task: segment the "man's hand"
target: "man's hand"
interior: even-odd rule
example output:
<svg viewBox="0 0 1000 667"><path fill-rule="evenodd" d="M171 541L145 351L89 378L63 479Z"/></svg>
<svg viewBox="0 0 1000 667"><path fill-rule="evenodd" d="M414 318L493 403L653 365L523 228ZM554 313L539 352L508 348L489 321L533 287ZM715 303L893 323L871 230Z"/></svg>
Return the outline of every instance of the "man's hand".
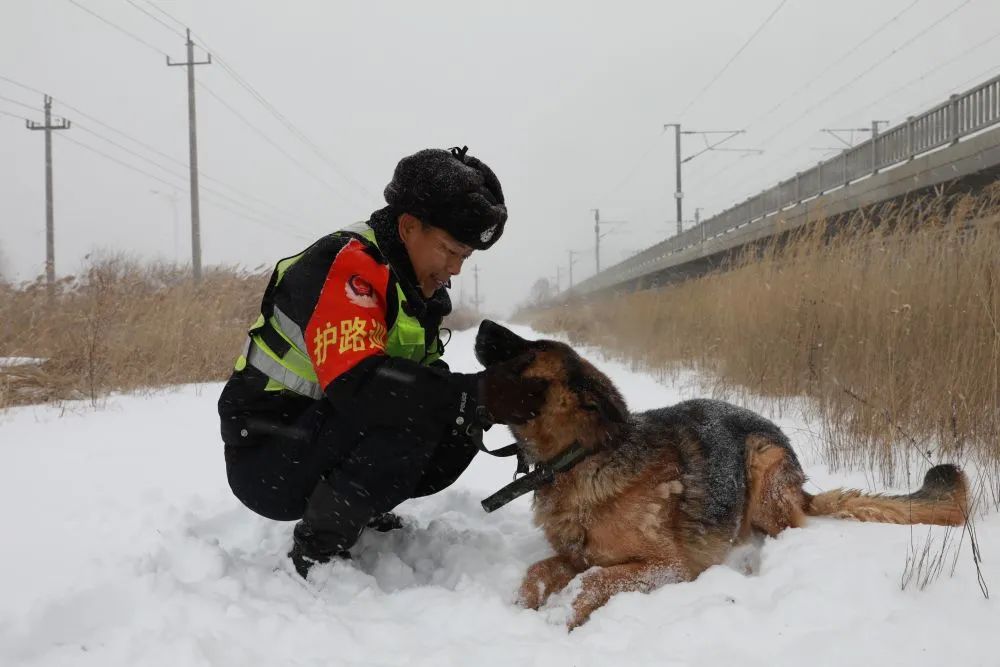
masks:
<svg viewBox="0 0 1000 667"><path fill-rule="evenodd" d="M548 381L540 378L527 378L522 376L522 372L533 362L535 356L529 353L492 366L479 374L478 390L479 396L479 405L484 409L489 420L496 423L520 425L537 416L544 404Z"/></svg>

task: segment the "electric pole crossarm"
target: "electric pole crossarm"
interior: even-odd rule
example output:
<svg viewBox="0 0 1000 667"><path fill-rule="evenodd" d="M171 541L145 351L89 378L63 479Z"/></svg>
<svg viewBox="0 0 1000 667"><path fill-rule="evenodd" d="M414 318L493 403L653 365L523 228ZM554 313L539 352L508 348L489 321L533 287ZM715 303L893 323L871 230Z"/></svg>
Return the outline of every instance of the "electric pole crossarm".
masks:
<svg viewBox="0 0 1000 667"><path fill-rule="evenodd" d="M61 120L59 125L41 124L28 120L26 120L26 128L30 130L62 130L71 128L71 121Z"/></svg>
<svg viewBox="0 0 1000 667"><path fill-rule="evenodd" d="M758 155L764 153L763 149L735 148L713 148L712 151L715 152L734 152L743 153L748 155L752 154L756 154Z"/></svg>
<svg viewBox="0 0 1000 667"><path fill-rule="evenodd" d="M695 158L707 152L715 150L727 150L725 149L718 149L717 147L745 132L743 129L738 131L714 131L700 132L686 131L681 134L699 134L704 135L718 133L728 134L728 136L713 143L709 143L706 137L706 147L702 150L687 157L681 160L682 163L686 163ZM745 149L730 149L738 151Z"/></svg>
<svg viewBox="0 0 1000 667"><path fill-rule="evenodd" d="M677 235L681 234L683 230L683 201L684 195L682 187L682 165L707 152L727 150L716 147L745 132L744 130L682 131L680 123L663 124L664 129L672 127L675 131L675 160L676 188L674 195L676 202L676 213ZM685 158L681 159L681 135L703 135L705 142L705 148L698 152ZM728 135L714 143L710 143L705 135L718 134ZM730 149L730 152L761 153L760 149Z"/></svg>
<svg viewBox="0 0 1000 667"><path fill-rule="evenodd" d="M820 131L828 134L843 143L846 147L850 148L854 147L853 138L854 133L870 132L871 128L825 128ZM844 139L839 133L843 132L847 132L851 133L851 140L849 141Z"/></svg>
<svg viewBox="0 0 1000 667"><path fill-rule="evenodd" d="M171 62L171 58L168 56L166 56L166 62L167 66L178 66L201 65L208 65L213 64L211 54L207 54L207 60L203 61L183 62Z"/></svg>
<svg viewBox="0 0 1000 667"><path fill-rule="evenodd" d="M474 300L473 302L476 312L480 311L481 302L479 292L479 269L477 264L473 269L474 279Z"/></svg>

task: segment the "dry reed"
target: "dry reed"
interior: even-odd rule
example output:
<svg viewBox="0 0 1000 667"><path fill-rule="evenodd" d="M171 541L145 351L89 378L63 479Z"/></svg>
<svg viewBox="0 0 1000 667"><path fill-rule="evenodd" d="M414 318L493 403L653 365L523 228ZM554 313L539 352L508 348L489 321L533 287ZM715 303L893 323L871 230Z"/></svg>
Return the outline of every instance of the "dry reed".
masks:
<svg viewBox="0 0 1000 667"><path fill-rule="evenodd" d="M848 220L817 224L791 238L743 253L723 270L675 285L583 303L577 302L530 314L530 322L539 330L566 333L572 340L599 345L648 368L660 371L690 366L706 372L720 393L775 397L810 396L823 417L828 463L878 471L885 483L909 471L914 460L974 460L991 473L992 488L1000 481L1000 290L1000 184L975 197L942 195L858 212Z"/></svg>
<svg viewBox="0 0 1000 667"><path fill-rule="evenodd" d="M144 266L121 256L109 256L93 260L83 274L59 281L54 297L49 298L43 281L19 287L0 286L0 357L24 356L44 359L43 364L0 368L0 406L64 399L86 398L94 402L109 391L132 391L182 383L222 380L229 374L248 327L255 318L268 273L221 268L206 269L201 284L193 285L185 268L160 264Z"/></svg>
<svg viewBox="0 0 1000 667"><path fill-rule="evenodd" d="M121 256L96 257L80 276L63 279L57 284L54 298L49 299L43 279L18 287L0 284L0 357L27 357L45 359L44 363L0 367L0 407L66 399L86 399L94 403L111 391L137 391L175 384L223 380L228 376L250 324L255 320L270 270L246 271L222 267L207 268L198 287L190 280L190 268L163 264L144 265ZM459 307L445 321L445 326L457 331L479 324L476 311Z"/></svg>

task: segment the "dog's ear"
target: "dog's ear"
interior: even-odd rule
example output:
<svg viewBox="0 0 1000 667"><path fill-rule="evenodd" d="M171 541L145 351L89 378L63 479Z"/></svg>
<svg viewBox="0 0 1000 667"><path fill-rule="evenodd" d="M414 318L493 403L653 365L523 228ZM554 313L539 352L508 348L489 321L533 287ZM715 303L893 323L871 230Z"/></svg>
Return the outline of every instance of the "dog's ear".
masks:
<svg viewBox="0 0 1000 667"><path fill-rule="evenodd" d="M576 373L571 373L569 387L576 393L581 409L599 414L603 423L621 424L628 420L628 411L623 399L613 384L598 377Z"/></svg>
<svg viewBox="0 0 1000 667"><path fill-rule="evenodd" d="M531 350L531 342L518 336L508 329L490 320L483 320L477 333L475 345L475 354L478 361L486 367L517 357Z"/></svg>
<svg viewBox="0 0 1000 667"><path fill-rule="evenodd" d="M596 391L588 390L580 395L581 407L586 410L596 412L601 416L602 421L617 424L621 424L627 421L628 413L623 401L616 395L610 395L603 391Z"/></svg>

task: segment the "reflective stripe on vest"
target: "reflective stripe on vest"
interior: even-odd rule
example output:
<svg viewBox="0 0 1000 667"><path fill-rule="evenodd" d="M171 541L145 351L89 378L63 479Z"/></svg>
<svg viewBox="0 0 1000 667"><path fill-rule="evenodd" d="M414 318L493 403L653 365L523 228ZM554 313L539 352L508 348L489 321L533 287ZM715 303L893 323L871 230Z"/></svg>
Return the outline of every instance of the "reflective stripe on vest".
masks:
<svg viewBox="0 0 1000 667"><path fill-rule="evenodd" d="M303 331L290 317L285 314L275 305L273 308L273 315L277 325L276 329L285 336L290 343L307 359L309 359Z"/></svg>
<svg viewBox="0 0 1000 667"><path fill-rule="evenodd" d="M285 387L295 392L316 400L322 398L323 392L318 383L298 376L293 371L271 356L259 345L258 340L249 346L246 355L246 363L255 368L271 379L281 384Z"/></svg>
<svg viewBox="0 0 1000 667"><path fill-rule="evenodd" d="M266 323L262 314L251 328L246 350L236 361L236 370L242 370L247 364L254 367L278 385L310 398L318 399L324 396L308 353L302 329L276 306L272 306L272 317ZM429 364L441 357L440 346L432 352L426 350L426 332L419 320L405 312L406 296L397 281L396 294L398 307L396 320L387 335L385 353L392 357L406 358L418 363ZM267 325L289 343L290 348L281 358L255 333ZM373 228L360 221L340 231L355 233L379 249ZM288 269L301 258L304 253L279 261L276 269L278 284Z"/></svg>

